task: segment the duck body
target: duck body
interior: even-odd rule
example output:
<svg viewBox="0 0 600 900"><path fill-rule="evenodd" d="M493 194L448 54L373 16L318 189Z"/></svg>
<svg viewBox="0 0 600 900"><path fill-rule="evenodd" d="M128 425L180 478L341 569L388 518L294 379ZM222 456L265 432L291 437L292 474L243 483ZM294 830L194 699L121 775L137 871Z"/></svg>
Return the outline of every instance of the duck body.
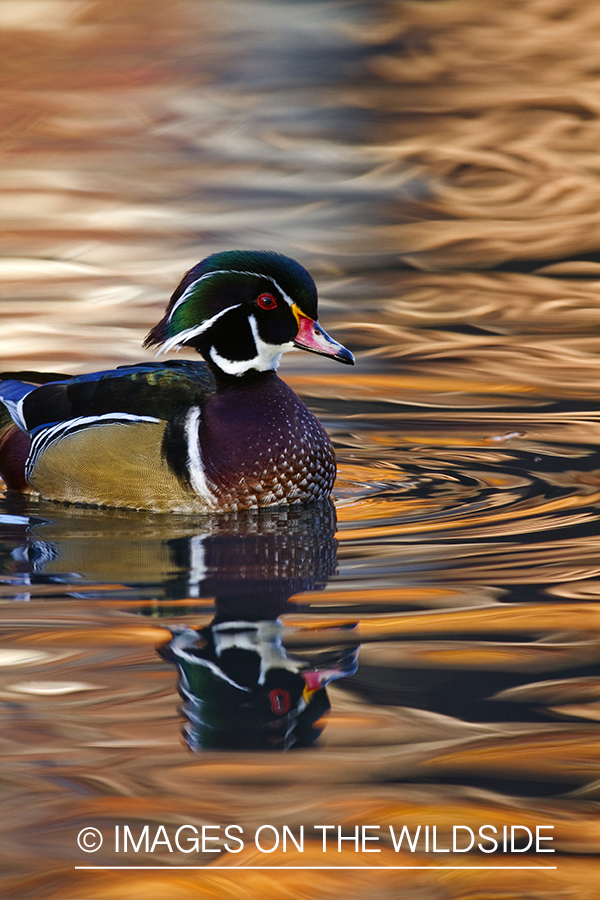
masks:
<svg viewBox="0 0 600 900"><path fill-rule="evenodd" d="M233 387L217 391L206 399L199 429L199 446L204 465L205 478L211 486L218 508L228 509L247 508L284 503L309 501L330 495L336 473L335 456L329 437L318 420L290 388L273 372L264 373L240 387ZM238 436L236 440L231 440L231 434Z"/></svg>
<svg viewBox="0 0 600 900"><path fill-rule="evenodd" d="M173 512L215 512L310 501L329 496L335 477L335 459L331 442L318 420L275 372L282 352L298 347L351 363L349 352L323 332L316 320L316 290L307 272L293 260L263 251L218 253L190 271L175 292L163 320L151 331L146 342L170 349L185 345L195 347L206 360L144 363L74 377L31 373L6 373L0 383L0 400L6 409L0 424L0 471L9 489L33 492L46 499L74 503Z"/></svg>

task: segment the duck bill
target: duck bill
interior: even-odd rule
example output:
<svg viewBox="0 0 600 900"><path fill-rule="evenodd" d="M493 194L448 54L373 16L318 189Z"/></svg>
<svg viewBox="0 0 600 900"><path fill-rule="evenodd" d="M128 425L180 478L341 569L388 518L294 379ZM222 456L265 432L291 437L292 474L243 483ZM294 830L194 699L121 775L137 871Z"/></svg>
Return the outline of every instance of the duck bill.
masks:
<svg viewBox="0 0 600 900"><path fill-rule="evenodd" d="M329 336L316 321L308 317L296 309L292 308L297 318L299 329L298 334L293 343L295 347L322 355L331 357L345 364L354 365L354 357L349 350Z"/></svg>

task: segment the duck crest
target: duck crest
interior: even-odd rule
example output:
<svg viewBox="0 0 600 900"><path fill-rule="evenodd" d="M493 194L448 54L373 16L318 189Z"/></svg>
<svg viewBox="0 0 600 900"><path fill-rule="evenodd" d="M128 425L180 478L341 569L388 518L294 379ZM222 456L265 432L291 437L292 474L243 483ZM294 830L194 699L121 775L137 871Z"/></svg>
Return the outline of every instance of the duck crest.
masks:
<svg viewBox="0 0 600 900"><path fill-rule="evenodd" d="M283 352L300 348L352 364L352 354L323 331L317 321L317 291L310 274L295 261L268 251L231 251L215 254L189 270L174 293L162 319L149 333L144 346L158 345L160 353L186 346L198 351L206 362L177 361L145 363L75 377L34 373L7 373L0 382L0 398L5 413L0 418L0 468L9 488L36 492L46 499L97 505L184 512L225 511L322 499L330 494L335 476L335 457L329 438L319 421L275 372Z"/></svg>
<svg viewBox="0 0 600 900"><path fill-rule="evenodd" d="M172 295L163 318L150 332L143 343L145 347L161 345L159 353L180 347L203 334L225 314L260 295L261 290L274 289L281 299L291 307L294 302L289 292L293 293L296 301L313 319L317 319L317 289L308 271L295 261L279 254L268 251L226 251L211 255L188 271Z"/></svg>

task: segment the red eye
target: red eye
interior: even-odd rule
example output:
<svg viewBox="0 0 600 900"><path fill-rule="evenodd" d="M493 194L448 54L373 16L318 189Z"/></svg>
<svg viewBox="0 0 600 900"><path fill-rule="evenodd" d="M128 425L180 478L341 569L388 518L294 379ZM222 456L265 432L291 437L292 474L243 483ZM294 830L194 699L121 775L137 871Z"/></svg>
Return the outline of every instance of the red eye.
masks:
<svg viewBox="0 0 600 900"><path fill-rule="evenodd" d="M273 295L266 293L262 293L257 298L257 303L260 308L267 310L275 309L278 304L276 299Z"/></svg>
<svg viewBox="0 0 600 900"><path fill-rule="evenodd" d="M283 715L289 711L291 707L291 699L288 691L284 689L274 689L269 694L270 703L272 712L277 715Z"/></svg>

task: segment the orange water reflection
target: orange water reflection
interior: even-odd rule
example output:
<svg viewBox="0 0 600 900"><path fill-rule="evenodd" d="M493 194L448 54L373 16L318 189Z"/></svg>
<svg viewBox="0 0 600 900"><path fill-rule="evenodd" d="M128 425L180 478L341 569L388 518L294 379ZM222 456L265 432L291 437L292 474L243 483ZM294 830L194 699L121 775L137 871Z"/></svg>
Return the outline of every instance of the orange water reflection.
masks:
<svg viewBox="0 0 600 900"><path fill-rule="evenodd" d="M306 353L287 356L281 373L323 419L336 444L340 472L335 492L337 525L265 517L216 521L87 510L6 497L0 507L0 595L4 624L1 642L3 896L50 900L239 896L241 890L274 898L388 897L398 892L417 898L591 898L596 896L598 840L598 440L597 383L600 214L597 4L589 0L319 4L17 0L0 5L4 63L0 339L1 368L83 371L151 358L139 345L183 271L211 251L239 246L275 249L299 258L318 278L323 323L357 352L358 364L349 375ZM182 740L175 674L155 653L173 625L207 626L227 578L277 592L288 650L317 654L335 643L361 642L358 673L329 687L331 708L319 747L285 754L211 751L194 758ZM250 832L268 821L275 827L380 825L386 837L376 858L344 848L327 855L311 833L300 864L423 866L424 870L223 872L216 866L286 865L289 855L261 853L249 842L240 855L168 853L132 855L134 864L202 865L203 872L76 872L73 866L122 862L107 846L96 857L77 850L76 835L91 823L102 831L232 823ZM484 871L482 853L394 852L388 826L435 825L443 842L456 824L476 829L488 821L503 826L553 826L555 855L513 853L490 857L501 871ZM510 868L550 860L557 870Z"/></svg>

